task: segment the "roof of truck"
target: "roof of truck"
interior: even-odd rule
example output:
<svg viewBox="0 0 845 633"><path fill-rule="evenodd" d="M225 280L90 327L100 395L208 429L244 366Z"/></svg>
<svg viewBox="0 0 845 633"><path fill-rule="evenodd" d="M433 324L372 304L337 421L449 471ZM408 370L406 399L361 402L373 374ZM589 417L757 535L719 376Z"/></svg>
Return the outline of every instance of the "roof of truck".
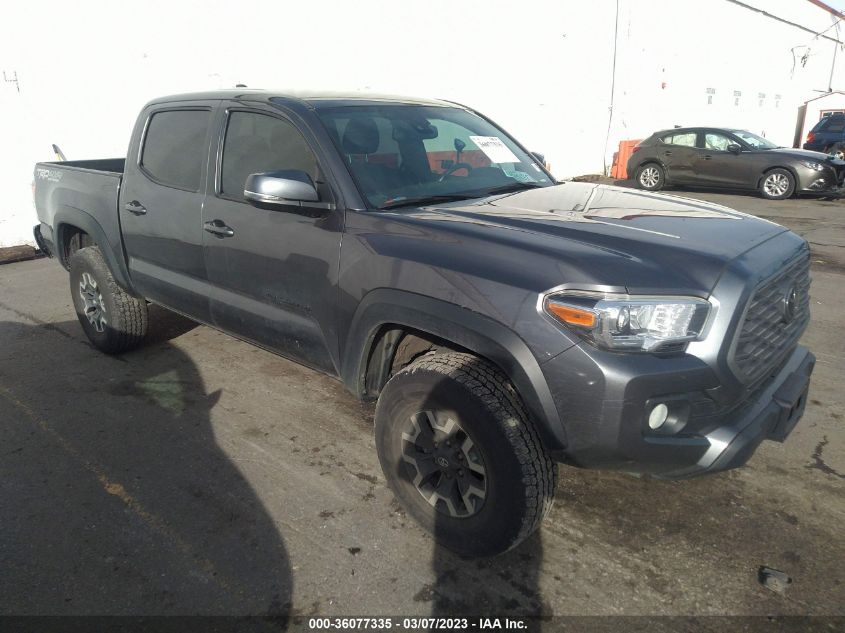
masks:
<svg viewBox="0 0 845 633"><path fill-rule="evenodd" d="M150 101L147 105L184 101L223 100L252 101L272 103L274 99L295 100L308 104L315 108L348 105L405 104L437 106L449 106L453 107L457 104L442 100L382 94L359 91L315 91L251 89L247 88L235 88L211 91L179 94L160 97Z"/></svg>

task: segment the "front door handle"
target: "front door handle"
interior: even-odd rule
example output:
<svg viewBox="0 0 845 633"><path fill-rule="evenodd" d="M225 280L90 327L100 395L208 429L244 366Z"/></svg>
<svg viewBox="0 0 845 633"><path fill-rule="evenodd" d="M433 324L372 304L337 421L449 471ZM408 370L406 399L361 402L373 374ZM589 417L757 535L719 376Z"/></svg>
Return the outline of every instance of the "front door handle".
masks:
<svg viewBox="0 0 845 633"><path fill-rule="evenodd" d="M219 237L230 237L234 236L234 230L226 225L220 220L215 220L204 223L204 230Z"/></svg>
<svg viewBox="0 0 845 633"><path fill-rule="evenodd" d="M706 160L710 160L712 159L712 155L704 155L703 159Z"/></svg>
<svg viewBox="0 0 845 633"><path fill-rule="evenodd" d="M671 156L672 154L672 152L670 151L665 151L662 153L666 156Z"/></svg>
<svg viewBox="0 0 845 633"><path fill-rule="evenodd" d="M147 212L146 208L139 202L136 200L134 200L125 204L125 210L126 210L135 215L145 215Z"/></svg>

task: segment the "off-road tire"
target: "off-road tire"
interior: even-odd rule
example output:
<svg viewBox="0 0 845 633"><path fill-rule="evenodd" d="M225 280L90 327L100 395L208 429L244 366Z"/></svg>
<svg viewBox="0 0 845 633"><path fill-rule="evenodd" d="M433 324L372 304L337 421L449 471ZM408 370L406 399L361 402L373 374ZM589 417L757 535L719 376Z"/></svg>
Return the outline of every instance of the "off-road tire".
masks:
<svg viewBox="0 0 845 633"><path fill-rule="evenodd" d="M771 200L781 200L790 198L795 193L796 180L792 173L788 170L783 168L775 168L765 173L760 182L759 190L762 197Z"/></svg>
<svg viewBox="0 0 845 633"><path fill-rule="evenodd" d="M424 355L393 376L380 394L375 415L375 433L379 459L388 484L405 510L434 535L438 543L464 556L492 556L513 548L534 532L551 509L558 470L541 443L539 435L516 391L504 374L487 361L468 353L449 352ZM402 433L405 423L420 411L435 410L456 420L479 450L486 472L487 495L474 515L461 517L452 516L428 502L413 481L417 471L403 460L403 446L408 447Z"/></svg>
<svg viewBox="0 0 845 633"><path fill-rule="evenodd" d="M664 188L665 184L665 172L661 165L653 162L649 162L640 166L636 171L635 180L636 186L641 189L649 191L658 191Z"/></svg>
<svg viewBox="0 0 845 633"><path fill-rule="evenodd" d="M69 261L71 294L76 313L86 335L94 346L101 351L108 354L118 354L133 349L142 343L147 332L148 314L146 302L127 293L115 281L98 247L90 246L79 249L71 255ZM86 273L95 283L104 308L105 321L103 331L98 331L86 315L86 305L80 290L80 285Z"/></svg>

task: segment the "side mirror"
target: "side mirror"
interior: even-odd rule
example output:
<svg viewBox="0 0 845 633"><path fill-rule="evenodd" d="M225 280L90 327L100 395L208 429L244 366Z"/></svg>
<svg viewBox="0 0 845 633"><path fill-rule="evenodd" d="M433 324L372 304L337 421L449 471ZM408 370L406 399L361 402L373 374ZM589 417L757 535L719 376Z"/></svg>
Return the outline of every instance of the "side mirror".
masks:
<svg viewBox="0 0 845 633"><path fill-rule="evenodd" d="M740 145L736 144L729 144L726 149L730 152L736 155L737 154L741 153L742 149Z"/></svg>
<svg viewBox="0 0 845 633"><path fill-rule="evenodd" d="M539 162L544 166L546 165L545 157L544 154L536 152L531 152L532 156Z"/></svg>
<svg viewBox="0 0 845 633"><path fill-rule="evenodd" d="M319 198L316 188L311 178L306 172L296 170L277 171L251 174L246 180L244 192L244 197L250 204L264 208L271 208L287 206L301 206L301 203L318 202Z"/></svg>

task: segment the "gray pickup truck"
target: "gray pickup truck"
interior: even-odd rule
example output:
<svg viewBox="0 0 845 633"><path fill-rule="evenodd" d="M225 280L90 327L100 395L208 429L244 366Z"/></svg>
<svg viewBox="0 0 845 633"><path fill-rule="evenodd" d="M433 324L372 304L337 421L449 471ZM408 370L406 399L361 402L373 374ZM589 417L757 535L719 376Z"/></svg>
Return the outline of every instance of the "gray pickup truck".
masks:
<svg viewBox="0 0 845 633"><path fill-rule="evenodd" d="M677 479L741 466L765 438L783 442L803 413L814 356L797 343L809 321L809 248L804 240L779 225L702 201L587 183L556 182L541 161L485 116L452 102L349 94L297 94L242 90L172 96L147 103L137 120L126 159L40 163L35 166L36 241L69 270L71 292L80 323L95 348L119 354L143 343L150 301L336 377L358 398L377 402L374 428L385 479L405 508L444 545L465 555L491 555L512 548L536 529L552 504L559 462Z"/></svg>

